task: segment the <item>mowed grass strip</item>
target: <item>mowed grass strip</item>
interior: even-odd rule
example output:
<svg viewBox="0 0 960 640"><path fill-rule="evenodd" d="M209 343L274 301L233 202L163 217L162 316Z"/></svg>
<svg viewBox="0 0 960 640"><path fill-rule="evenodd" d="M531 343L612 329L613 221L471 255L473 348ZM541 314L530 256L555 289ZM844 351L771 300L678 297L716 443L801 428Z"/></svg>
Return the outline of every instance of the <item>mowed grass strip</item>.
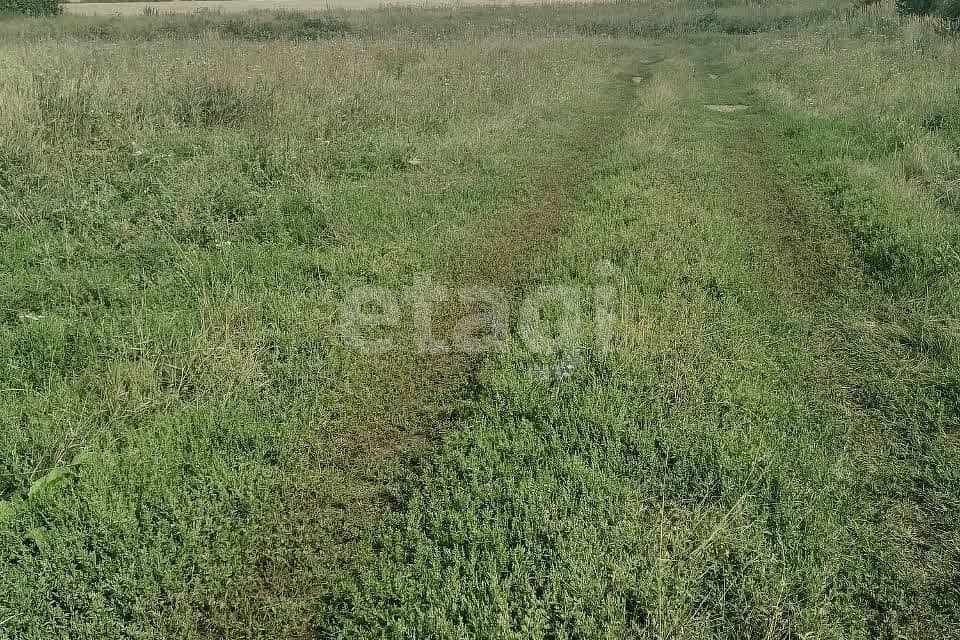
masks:
<svg viewBox="0 0 960 640"><path fill-rule="evenodd" d="M662 51L657 65L636 67L637 105L622 140L592 174L592 186L554 250L542 253L535 271L544 282L575 283L583 289L585 309L596 286L614 286L623 292L614 348L605 354L585 340L544 359L520 345L483 368L472 404L423 473L408 484L405 505L366 538L354 577L333 592L318 621L322 634L334 637L893 637L953 636L957 627L957 461L956 347L946 336L958 326L950 288L957 271L927 257L956 251L956 222L929 209L929 199L890 169L896 150L875 171L901 186L890 193L871 180L852 187L858 195L839 198L826 170L861 161L831 123L792 114L769 99L768 69L744 63L755 47L783 50L783 41L695 39ZM883 224L886 216L903 216L903 225L865 239L856 230ZM709 104L747 104L745 111L716 112ZM557 364L572 373L559 379L541 373ZM928 236L912 216L940 222ZM808 65L808 60L771 58L770 65Z"/></svg>
<svg viewBox="0 0 960 640"><path fill-rule="evenodd" d="M622 138L592 175L592 184L565 235L538 261L539 278L581 286L587 297L596 286L613 286L621 292L615 343L609 353L573 343L546 362L519 345L484 369L473 407L405 498L407 506L370 537L358 576L335 593L321 624L330 635L412 637L681 637L778 636L809 631L842 633L843 623L832 618L827 586L847 548L837 513L850 499L834 474L846 433L819 360L827 355L778 245L757 232L772 184L768 166L733 148L760 116L744 121L704 110L701 96L706 74L681 46L661 51L656 64L637 66L636 103ZM553 364L570 365L570 376L546 380L540 371Z"/></svg>

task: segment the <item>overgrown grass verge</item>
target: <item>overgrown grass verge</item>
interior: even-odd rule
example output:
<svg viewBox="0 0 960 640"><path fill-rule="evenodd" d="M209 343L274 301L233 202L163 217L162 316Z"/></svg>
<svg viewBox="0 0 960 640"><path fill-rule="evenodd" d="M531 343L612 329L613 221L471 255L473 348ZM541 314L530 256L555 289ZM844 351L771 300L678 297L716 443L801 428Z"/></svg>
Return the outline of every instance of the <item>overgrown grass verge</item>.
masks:
<svg viewBox="0 0 960 640"><path fill-rule="evenodd" d="M435 8L388 8L365 12L335 11L311 12L286 11L237 14L207 12L197 15L158 14L149 16L99 17L69 16L57 22L13 22L0 26L0 31L24 39L64 36L85 40L132 40L191 39L207 34L250 40L311 40L355 34L367 37L394 36L453 39L489 36L534 36L575 35L591 37L674 37L697 32L734 33L740 34L809 27L833 16L841 15L845 8L830 0L807 3L796 2L759 4L743 0L673 2L668 0L635 4L599 2L581 5L569 4L526 6Z"/></svg>

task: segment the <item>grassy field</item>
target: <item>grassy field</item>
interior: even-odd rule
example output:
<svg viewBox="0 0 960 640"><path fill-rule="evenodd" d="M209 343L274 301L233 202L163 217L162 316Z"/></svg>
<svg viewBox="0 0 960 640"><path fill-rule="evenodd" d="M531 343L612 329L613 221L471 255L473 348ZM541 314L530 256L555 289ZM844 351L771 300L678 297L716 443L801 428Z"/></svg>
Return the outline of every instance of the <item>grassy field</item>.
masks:
<svg viewBox="0 0 960 640"><path fill-rule="evenodd" d="M956 110L960 41L931 22L898 19L889 5L855 10L843 2L651 1L618 4L400 9L354 12L28 19L0 21L0 619L0 638L960 638L960 119Z"/></svg>
<svg viewBox="0 0 960 640"><path fill-rule="evenodd" d="M108 16L118 15L137 16L153 11L165 14L190 13L209 13L232 14L252 12L313 12L333 10L355 10L393 8L463 7L505 5L582 4L584 0L504 0L500 2L496 0L159 0L155 1L117 0L102 2L83 0L71 0L63 4L64 13L69 15Z"/></svg>

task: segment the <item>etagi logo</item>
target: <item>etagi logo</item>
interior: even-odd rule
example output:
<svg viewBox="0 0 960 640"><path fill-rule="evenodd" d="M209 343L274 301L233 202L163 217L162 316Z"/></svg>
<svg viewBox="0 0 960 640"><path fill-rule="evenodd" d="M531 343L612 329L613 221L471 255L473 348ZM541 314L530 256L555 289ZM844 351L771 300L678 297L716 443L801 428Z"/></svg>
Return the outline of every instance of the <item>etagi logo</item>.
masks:
<svg viewBox="0 0 960 640"><path fill-rule="evenodd" d="M340 305L340 332L345 344L366 353L388 353L411 348L419 353L439 355L453 353L475 354L506 351L509 345L518 341L530 352L543 355L586 348L608 351L612 348L621 307L620 289L613 284L614 268L608 263L600 263L594 268L605 284L590 286L561 284L537 287L522 294L503 287L477 285L450 287L437 283L429 272L416 274L410 285L400 289L372 286L357 287L346 292Z"/></svg>

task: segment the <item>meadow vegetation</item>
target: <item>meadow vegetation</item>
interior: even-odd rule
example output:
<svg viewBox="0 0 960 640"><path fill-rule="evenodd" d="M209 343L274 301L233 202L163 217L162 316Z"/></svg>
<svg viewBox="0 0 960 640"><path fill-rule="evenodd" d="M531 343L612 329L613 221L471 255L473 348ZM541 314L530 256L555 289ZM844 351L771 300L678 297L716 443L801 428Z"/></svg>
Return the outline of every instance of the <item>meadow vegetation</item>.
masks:
<svg viewBox="0 0 960 640"><path fill-rule="evenodd" d="M16 15L17 16L31 16L35 17L57 15L61 13L61 9L59 0L0 0L0 17Z"/></svg>
<svg viewBox="0 0 960 640"><path fill-rule="evenodd" d="M896 7L899 13L903 15L931 16L950 21L954 21L960 18L960 3L956 0L896 0Z"/></svg>
<svg viewBox="0 0 960 640"><path fill-rule="evenodd" d="M0 594L0 638L418 637L950 638L960 629L960 121L956 112L960 43L941 21L900 16L892 3L655 1L594 5L115 18L10 19L0 22ZM602 286L618 291L608 350L587 339L537 354L513 336L498 353L420 354L410 318L382 330L399 345L388 354L363 352L344 340L340 303L357 286L403 291L423 273L448 286L496 286L516 302L544 285L564 284L588 295ZM442 300L439 322L465 311L455 300ZM584 337L601 329L587 317L572 321Z"/></svg>

